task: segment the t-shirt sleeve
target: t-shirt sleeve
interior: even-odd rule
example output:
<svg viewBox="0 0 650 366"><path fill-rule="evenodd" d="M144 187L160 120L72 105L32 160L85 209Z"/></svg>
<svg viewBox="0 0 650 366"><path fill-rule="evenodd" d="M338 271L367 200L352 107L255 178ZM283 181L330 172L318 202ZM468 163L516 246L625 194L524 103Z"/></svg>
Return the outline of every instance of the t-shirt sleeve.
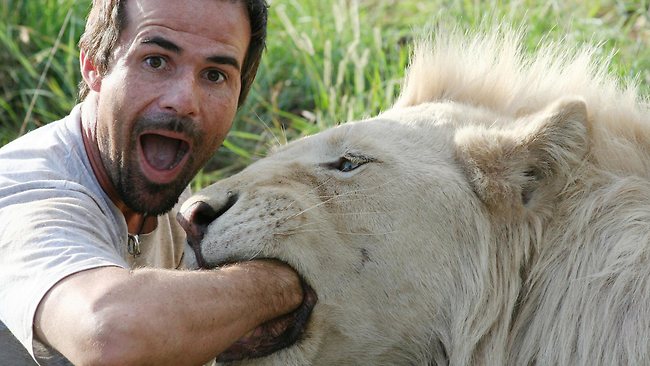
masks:
<svg viewBox="0 0 650 366"><path fill-rule="evenodd" d="M29 190L14 192L11 196L0 198L0 300L0 319L14 334L19 341L33 354L33 330L32 326L36 308L49 289L62 279L74 273L88 269L106 266L128 267L117 248L127 238L121 238L116 228L113 216L103 210L91 196L81 190L58 188L35 188L31 186Z"/></svg>

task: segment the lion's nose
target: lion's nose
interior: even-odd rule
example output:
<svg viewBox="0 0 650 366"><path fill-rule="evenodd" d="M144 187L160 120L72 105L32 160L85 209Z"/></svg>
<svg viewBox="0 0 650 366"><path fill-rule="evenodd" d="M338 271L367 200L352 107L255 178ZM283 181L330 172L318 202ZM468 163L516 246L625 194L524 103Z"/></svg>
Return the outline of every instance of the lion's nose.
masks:
<svg viewBox="0 0 650 366"><path fill-rule="evenodd" d="M235 204L238 199L238 195L228 191L228 199L220 206L216 207L203 201L197 201L185 208L177 214L177 220L186 233L189 244L197 251L208 227L212 222L222 215Z"/></svg>
<svg viewBox="0 0 650 366"><path fill-rule="evenodd" d="M181 226L186 232L189 244L196 250L202 239L210 223L218 217L217 212L208 204L202 201L198 201L177 214L177 220Z"/></svg>

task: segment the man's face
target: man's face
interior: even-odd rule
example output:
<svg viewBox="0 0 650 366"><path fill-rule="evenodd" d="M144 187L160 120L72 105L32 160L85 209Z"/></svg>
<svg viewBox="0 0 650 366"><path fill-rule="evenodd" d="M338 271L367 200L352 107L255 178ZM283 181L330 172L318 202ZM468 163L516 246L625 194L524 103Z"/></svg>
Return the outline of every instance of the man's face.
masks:
<svg viewBox="0 0 650 366"><path fill-rule="evenodd" d="M124 203L138 213L160 214L171 209L185 187L221 144L231 125L236 112L241 85L241 69L250 39L250 25L244 3L218 0L129 0L126 6L127 24L121 35L107 74L101 77L98 92L97 121L96 136L102 160L108 175Z"/></svg>

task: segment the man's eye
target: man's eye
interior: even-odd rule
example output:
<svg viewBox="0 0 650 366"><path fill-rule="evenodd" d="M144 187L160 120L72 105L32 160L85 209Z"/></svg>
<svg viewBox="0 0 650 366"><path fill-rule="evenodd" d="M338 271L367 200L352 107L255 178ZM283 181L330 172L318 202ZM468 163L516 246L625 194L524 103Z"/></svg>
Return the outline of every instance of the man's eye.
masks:
<svg viewBox="0 0 650 366"><path fill-rule="evenodd" d="M145 59L145 63L150 67L154 69L160 69L165 67L166 61L165 59L159 56L150 56Z"/></svg>
<svg viewBox="0 0 650 366"><path fill-rule="evenodd" d="M219 83L225 80L225 76L221 71L215 70L207 70L205 74L205 78L209 81L213 83Z"/></svg>

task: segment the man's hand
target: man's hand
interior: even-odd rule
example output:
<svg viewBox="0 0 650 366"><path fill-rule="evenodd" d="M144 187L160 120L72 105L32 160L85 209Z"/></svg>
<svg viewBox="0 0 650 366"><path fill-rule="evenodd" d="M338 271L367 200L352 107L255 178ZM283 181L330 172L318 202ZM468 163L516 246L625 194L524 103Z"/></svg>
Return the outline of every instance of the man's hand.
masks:
<svg viewBox="0 0 650 366"><path fill-rule="evenodd" d="M151 269L128 270L116 267L103 267L80 272L63 279L50 290L38 307L35 319L35 335L43 342L55 348L76 365L97 364L201 364L209 361L258 325L293 311L301 304L303 293L299 277L291 268L277 261L261 260L229 265L221 269L194 271L182 271Z"/></svg>

